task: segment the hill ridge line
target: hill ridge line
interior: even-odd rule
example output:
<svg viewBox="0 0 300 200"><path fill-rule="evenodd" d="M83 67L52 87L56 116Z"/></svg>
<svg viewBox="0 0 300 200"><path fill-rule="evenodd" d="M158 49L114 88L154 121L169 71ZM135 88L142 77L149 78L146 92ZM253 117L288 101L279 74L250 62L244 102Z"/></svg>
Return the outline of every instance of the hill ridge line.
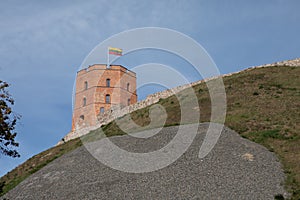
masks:
<svg viewBox="0 0 300 200"><path fill-rule="evenodd" d="M171 96L176 94L185 89L214 79L228 77L239 73L256 69L260 68L276 66L292 66L296 67L300 66L300 58L276 62L269 64L265 64L256 66L252 66L248 68L239 71L212 77L200 80L187 84L186 84L169 89L151 94L146 97L147 98L129 106L123 108L115 107L102 113L98 118L99 123L96 125L83 128L79 128L74 131L70 132L63 137L62 140L57 143L57 145L63 144L63 143L80 137L87 134L91 131L99 128L104 125L108 124L117 118L118 118L135 111L157 103L161 99L165 99Z"/></svg>

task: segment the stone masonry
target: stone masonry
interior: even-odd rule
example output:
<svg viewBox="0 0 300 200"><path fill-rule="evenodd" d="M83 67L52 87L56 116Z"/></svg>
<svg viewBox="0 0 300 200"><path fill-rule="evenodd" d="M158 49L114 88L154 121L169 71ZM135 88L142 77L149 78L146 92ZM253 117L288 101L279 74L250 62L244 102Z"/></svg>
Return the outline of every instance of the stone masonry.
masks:
<svg viewBox="0 0 300 200"><path fill-rule="evenodd" d="M146 99L125 107L116 107L112 109L107 109L105 112L98 115L96 123L79 129L74 129L66 135L63 139L64 141L68 141L82 136L88 133L92 130L94 130L113 121L115 119L123 116L134 111L141 109L153 104L157 103L160 99L164 99L169 97L189 87L217 78L218 77L212 77L207 79L180 86L174 88L159 92L149 95ZM239 72L232 73L224 75L221 75L221 77L225 77L240 73L240 72L245 71L252 70L258 68L276 66L300 66L300 58L297 59L278 62L258 66L254 66ZM62 144L61 140L58 144Z"/></svg>

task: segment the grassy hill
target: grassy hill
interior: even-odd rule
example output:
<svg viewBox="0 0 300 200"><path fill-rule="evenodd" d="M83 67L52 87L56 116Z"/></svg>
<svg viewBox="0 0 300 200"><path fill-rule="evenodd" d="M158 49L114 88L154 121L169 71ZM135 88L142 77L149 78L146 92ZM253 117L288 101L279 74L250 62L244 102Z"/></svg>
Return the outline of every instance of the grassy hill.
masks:
<svg viewBox="0 0 300 200"><path fill-rule="evenodd" d="M283 66L285 67L272 66L274 67L258 68L244 71L224 78L224 82L227 96L227 112L225 125L236 131L242 136L267 147L270 151L274 151L282 162L287 177L286 184L287 190L293 194L292 199L300 199L300 108L300 67ZM64 144L45 151L31 158L24 163L5 175L0 180L0 192L5 193L15 186L31 174L35 172L56 158L76 148L82 144L80 139L75 139ZM180 108L176 96L172 96L166 99L161 99L158 103L166 109L168 116L165 126L170 126L180 124ZM201 122L206 122L210 120L210 100L208 91L205 83L194 86L194 89L197 95L201 112ZM138 124L144 126L150 124L149 111L149 107L130 113L133 120ZM120 135L124 134L114 122L102 127L107 136ZM86 138L87 140L92 139L99 135L99 130L94 130ZM180 93L184 94L184 90ZM185 98L183 94L181 98Z"/></svg>

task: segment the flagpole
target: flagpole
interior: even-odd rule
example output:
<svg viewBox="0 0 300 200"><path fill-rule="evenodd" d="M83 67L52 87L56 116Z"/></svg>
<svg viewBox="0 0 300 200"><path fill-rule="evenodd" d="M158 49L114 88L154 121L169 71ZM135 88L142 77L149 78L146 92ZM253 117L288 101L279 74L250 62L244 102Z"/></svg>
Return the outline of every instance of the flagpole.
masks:
<svg viewBox="0 0 300 200"><path fill-rule="evenodd" d="M109 68L109 46L107 49L107 68Z"/></svg>

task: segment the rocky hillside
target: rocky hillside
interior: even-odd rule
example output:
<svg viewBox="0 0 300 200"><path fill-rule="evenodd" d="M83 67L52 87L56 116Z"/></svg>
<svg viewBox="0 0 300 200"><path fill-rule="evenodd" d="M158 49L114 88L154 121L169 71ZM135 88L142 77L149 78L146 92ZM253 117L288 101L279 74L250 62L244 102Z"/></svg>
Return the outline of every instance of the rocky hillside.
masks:
<svg viewBox="0 0 300 200"><path fill-rule="evenodd" d="M29 177L3 197L10 199L67 199L181 199L273 199L280 196L287 196L283 187L284 175L282 168L275 155L263 147L240 137L237 133L225 128L222 133L218 143L210 154L203 159L198 158L199 148L209 124L200 124L198 133L192 144L186 153L169 166L160 170L144 173L129 173L115 170L103 164L94 158L88 150L83 146L55 160L36 173ZM156 136L147 139L133 138L128 135L110 138L113 142L124 149L133 152L155 151L170 141L177 134L178 126L164 127ZM191 134L194 125L184 125L182 128L187 135ZM91 143L93 151L99 151L103 147L96 143ZM143 132L144 135L152 134L152 130ZM132 166L133 168L135 163L125 163Z"/></svg>
<svg viewBox="0 0 300 200"><path fill-rule="evenodd" d="M227 98L227 112L225 125L239 133L241 136L263 145L275 153L282 163L286 177L285 184L286 190L289 191L294 199L300 199L300 169L299 165L300 161L300 112L298 108L300 107L300 76L299 59L256 67L229 75L223 76ZM30 175L34 173L51 161L81 145L81 139L77 139L69 141L65 144L52 148L35 156L1 178L3 193L8 191ZM164 99L161 99L156 103L164 107L168 115L165 126L173 126L179 124L181 118L180 111L180 107L176 96L171 96ZM201 113L201 122L210 122L210 100L208 91L204 82L200 82L192 87L197 95ZM149 106L135 111L129 114L136 123L144 127L150 123L149 112ZM102 127L107 136L123 135L124 134L118 127L114 121ZM87 140L95 140L99 134L100 130L94 130L84 138ZM137 179L131 177L128 181ZM105 188L109 190L109 187L103 186Z"/></svg>

